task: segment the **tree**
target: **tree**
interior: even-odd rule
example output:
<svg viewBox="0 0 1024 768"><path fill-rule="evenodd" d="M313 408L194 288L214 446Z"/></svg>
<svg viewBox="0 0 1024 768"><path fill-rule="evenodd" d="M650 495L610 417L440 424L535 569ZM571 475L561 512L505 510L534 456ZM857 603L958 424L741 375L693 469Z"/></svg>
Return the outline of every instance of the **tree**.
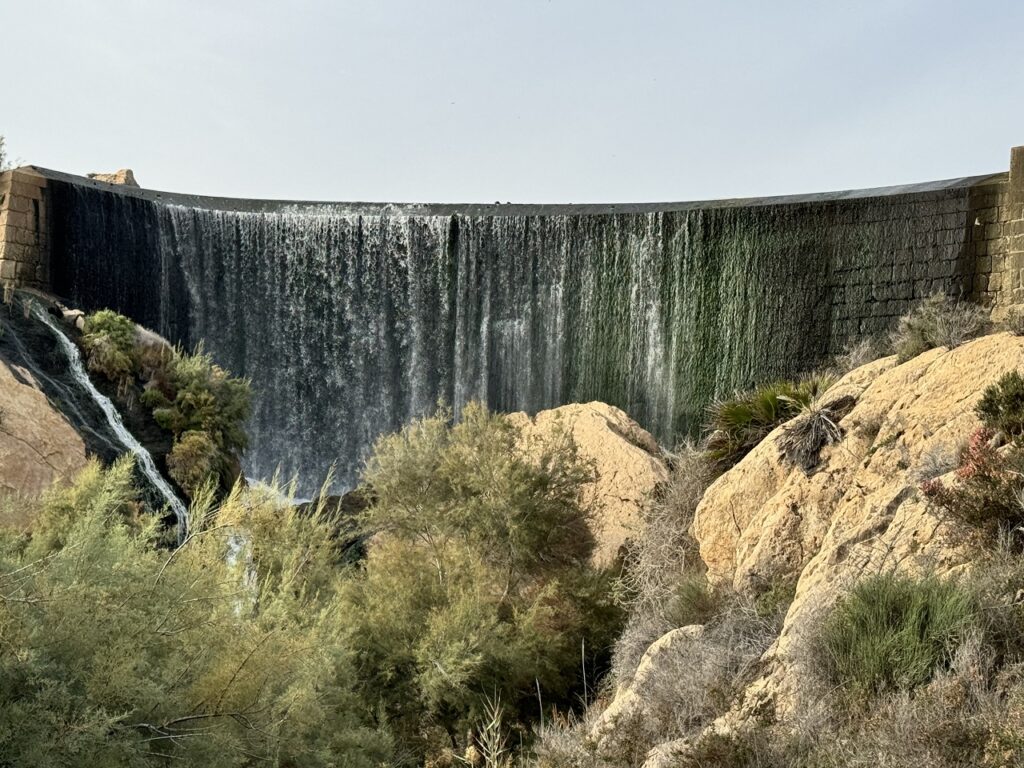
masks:
<svg viewBox="0 0 1024 768"><path fill-rule="evenodd" d="M346 583L350 638L365 696L376 696L398 736L411 752L428 757L446 748L461 752L470 745L490 702L498 698L508 707L508 726L525 731L545 707L570 707L583 691L581 648L601 653L608 648L621 617L611 598L610 576L589 565L593 542L587 523L589 512L580 502L581 486L593 477L593 469L580 459L570 435L562 433L547 441L529 443L508 420L473 403L453 427L445 410L377 442L363 479L376 499L363 515L363 523L375 536L362 573Z"/></svg>

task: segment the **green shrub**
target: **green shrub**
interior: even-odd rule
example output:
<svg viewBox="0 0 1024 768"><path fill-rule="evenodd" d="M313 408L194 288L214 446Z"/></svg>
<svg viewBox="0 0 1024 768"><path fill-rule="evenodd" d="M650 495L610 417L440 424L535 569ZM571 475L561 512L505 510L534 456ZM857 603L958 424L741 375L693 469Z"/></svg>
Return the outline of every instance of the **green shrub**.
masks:
<svg viewBox="0 0 1024 768"><path fill-rule="evenodd" d="M211 479L219 477L220 452L217 446L205 431L188 431L181 434L174 442L171 450L167 457L168 470L171 477L191 498Z"/></svg>
<svg viewBox="0 0 1024 768"><path fill-rule="evenodd" d="M138 359L136 351L136 326L131 320L110 310L101 310L86 317L81 341L86 354L86 362L89 370L101 374L121 387L134 381Z"/></svg>
<svg viewBox="0 0 1024 768"><path fill-rule="evenodd" d="M795 417L834 383L828 376L816 376L795 382L779 382L763 386L714 403L709 409L708 436L705 443L709 458L724 469L735 464L779 425Z"/></svg>
<svg viewBox="0 0 1024 768"><path fill-rule="evenodd" d="M153 407L153 415L159 425L177 435L192 431L204 431L222 453L228 455L245 449L247 441L244 425L251 412L251 389L248 381L233 377L213 362L210 355L200 350L193 355L177 354L166 368L164 388L152 387L144 394L144 402Z"/></svg>
<svg viewBox="0 0 1024 768"><path fill-rule="evenodd" d="M992 430L1001 432L1008 437L1016 437L1024 435L1024 376L1015 370L1004 374L996 383L986 388L975 410L984 425Z"/></svg>
<svg viewBox="0 0 1024 768"><path fill-rule="evenodd" d="M582 485L593 477L593 468L581 459L568 431L543 440L528 440L512 422L478 404L470 404L455 425L446 411L414 422L377 442L364 474L364 483L373 490L373 501L361 516L364 527L375 536L363 569L346 584L348 637L358 660L366 695L376 701L404 747L415 755L433 757L453 748L460 755L469 746L466 733L475 733L493 697L505 703L508 727L521 730L537 720L539 706L564 710L575 704L608 663L608 649L621 624L621 611L613 600L611 574L597 570L589 563L594 544L587 522L591 511L581 502Z"/></svg>
<svg viewBox="0 0 1024 768"><path fill-rule="evenodd" d="M993 433L986 428L980 428L973 433L960 458L960 463L955 473L955 484L946 486L941 479L935 478L921 484L922 493L929 502L956 520L980 529L989 534L995 534L1002 528L1012 529L1024 523L1024 508L1021 497L1021 490L1024 485L1024 447L1014 444L1000 452L993 444Z"/></svg>
<svg viewBox="0 0 1024 768"><path fill-rule="evenodd" d="M881 575L861 582L839 602L822 626L814 644L815 652L827 679L861 702L886 691L911 689L929 681L936 671L948 668L957 648L967 633L975 627L976 615L971 596L957 584L930 578L918 580L892 575Z"/></svg>
<svg viewBox="0 0 1024 768"><path fill-rule="evenodd" d="M110 310L102 310L87 316L82 341L89 369L103 375L125 390L141 377L145 384L140 400L149 409L158 425L172 433L176 442L167 458L172 477L189 494L202 485L211 472L216 475L227 488L234 482L237 468L236 457L248 446L245 425L251 411L251 387L247 380L234 377L213 362L212 357L200 348L192 355L170 347L157 335L139 328L129 319ZM216 456L210 452L210 444L216 447Z"/></svg>
<svg viewBox="0 0 1024 768"><path fill-rule="evenodd" d="M955 300L942 293L937 293L930 296L901 318L890 340L899 362L905 362L935 347L955 348L983 331L988 321L988 312L976 304Z"/></svg>
<svg viewBox="0 0 1024 768"><path fill-rule="evenodd" d="M370 768L390 763L393 753L390 739L356 689L354 660L343 642L348 617L339 601L339 582L326 525L280 508L276 494L238 491L221 511L222 521L243 527L253 552L251 578L229 562L233 533L226 525L208 529L171 555L157 546L159 521L129 514L136 506L131 462L122 460L107 471L92 463L70 487L53 489L44 499L32 535L0 529L0 626L0 763L13 766L236 766L265 765Z"/></svg>

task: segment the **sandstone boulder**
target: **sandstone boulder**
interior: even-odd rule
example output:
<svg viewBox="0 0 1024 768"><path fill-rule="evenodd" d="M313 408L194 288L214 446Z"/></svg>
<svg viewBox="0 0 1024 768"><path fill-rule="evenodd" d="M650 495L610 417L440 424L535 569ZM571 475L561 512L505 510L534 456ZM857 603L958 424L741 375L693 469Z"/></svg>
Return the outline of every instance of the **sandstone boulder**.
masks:
<svg viewBox="0 0 1024 768"><path fill-rule="evenodd" d="M600 402L573 404L541 412L532 418L523 412L511 414L507 417L520 427L527 438L551 435L559 426L573 435L582 458L593 462L596 472L596 481L584 489L584 501L597 509L594 534L597 541L594 557L595 564L606 565L614 560L627 540L637 532L651 491L668 477L668 469L655 439L619 409Z"/></svg>
<svg viewBox="0 0 1024 768"><path fill-rule="evenodd" d="M892 571L949 573L968 564L974 554L952 522L941 519L923 502L918 489L923 480L948 473L955 465L958 451L979 423L973 409L984 389L1008 371L1024 368L1024 338L1001 333L975 340L953 350L935 349L898 366L893 358L877 361L849 374L824 395L825 400L850 393L858 399L854 407L841 421L842 441L823 450L820 466L809 473L779 461L781 427L710 487L697 510L693 530L713 581L729 583L740 591L755 592L780 581L796 581L796 594L777 642L764 658L766 673L747 691L741 705L715 727L724 728L770 706L781 717L792 711L807 688L802 650L804 637L846 588L865 576Z"/></svg>
<svg viewBox="0 0 1024 768"><path fill-rule="evenodd" d="M53 408L28 371L0 360L0 495L35 496L57 481L68 481L86 465L85 445L76 431L57 410Z"/></svg>

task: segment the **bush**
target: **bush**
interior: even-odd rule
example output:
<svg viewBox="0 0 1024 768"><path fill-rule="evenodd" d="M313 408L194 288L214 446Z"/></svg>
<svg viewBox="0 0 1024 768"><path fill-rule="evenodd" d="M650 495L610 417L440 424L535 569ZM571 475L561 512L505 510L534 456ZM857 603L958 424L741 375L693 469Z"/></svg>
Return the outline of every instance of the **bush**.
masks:
<svg viewBox="0 0 1024 768"><path fill-rule="evenodd" d="M1004 325L1007 331L1017 336L1024 336L1024 311L1017 307L1012 307L1008 312L1004 321Z"/></svg>
<svg viewBox="0 0 1024 768"><path fill-rule="evenodd" d="M1015 528L1024 522L1024 508L1021 497L1021 490L1024 485L1024 447L1014 444L1001 452L993 445L993 433L984 427L973 433L960 458L960 464L955 474L956 483L949 488L938 478L922 483L921 490L928 501L954 519L980 529L994 535L1001 528Z"/></svg>
<svg viewBox="0 0 1024 768"><path fill-rule="evenodd" d="M956 584L928 578L919 581L896 575L881 575L862 581L839 602L822 626L814 644L815 652L826 678L841 688L855 700L862 702L887 691L911 689L929 681L936 671L948 668L960 643L975 626L976 615L971 596Z"/></svg>
<svg viewBox="0 0 1024 768"><path fill-rule="evenodd" d="M875 337L870 336L857 341L846 344L842 352L834 357L834 368L840 376L887 355L884 343Z"/></svg>
<svg viewBox="0 0 1024 768"><path fill-rule="evenodd" d="M954 300L944 294L937 293L928 297L906 315L900 318L897 328L892 335L890 341L899 362L905 362L932 348L939 347L955 348L982 332L988 321L988 312L976 304Z"/></svg>
<svg viewBox="0 0 1024 768"><path fill-rule="evenodd" d="M815 376L796 382L779 382L754 389L710 405L706 447L709 458L721 468L727 468L735 464L779 425L795 417L834 383L828 376Z"/></svg>
<svg viewBox="0 0 1024 768"><path fill-rule="evenodd" d="M994 431L998 431L1009 437L1018 437L1024 434L1024 377L1016 370L1007 373L1000 378L997 383L986 388L975 410L984 425Z"/></svg>
<svg viewBox="0 0 1024 768"><path fill-rule="evenodd" d="M700 636L676 639L671 645L661 649L636 690L642 702L630 720L620 716L613 733L602 743L602 751L611 765L628 764L637 757L642 764L644 755L657 744L681 738L694 738L735 704L739 696L758 675L760 659L778 635L781 625L781 613L763 616L751 600L719 590L701 593L695 590L699 598L692 605L699 608L704 629Z"/></svg>
<svg viewBox="0 0 1024 768"><path fill-rule="evenodd" d="M142 404L149 409L158 425L172 433L175 443L167 459L172 477L190 496L212 472L218 477L223 487L228 489L237 477L237 458L247 446L245 426L251 411L251 389L249 381L234 377L214 363L211 356L200 348L192 355L170 347L159 336L136 326L131 320L110 310L102 310L87 316L82 342L89 369L110 379L123 391L143 377L145 385L141 397ZM217 449L215 454L210 451L211 444Z"/></svg>
<svg viewBox="0 0 1024 768"><path fill-rule="evenodd" d="M450 749L461 755L470 745L483 749L479 725L495 696L505 704L508 728L522 731L537 720L540 706L549 717L552 708L569 709L589 689L608 664L608 650L621 623L621 611L613 600L611 575L589 565L594 541L587 524L590 512L581 502L582 485L593 477L593 468L581 460L568 432L530 443L509 420L471 403L454 426L447 411L417 421L377 442L364 474L364 483L373 490L373 502L362 515L363 526L375 536L363 570L346 584L348 635L358 661L366 696L377 703L406 750L418 756L435 757Z"/></svg>
<svg viewBox="0 0 1024 768"><path fill-rule="evenodd" d="M630 609L628 624L615 644L613 676L620 683L630 680L643 654L652 642L678 624L680 618L675 609L676 594L680 583L689 577L704 582L704 567L699 555L699 546L690 532L694 513L706 489L714 479L714 473L704 454L692 445L683 444L670 459L670 478L659 488L644 509L644 521L637 535L628 542L624 568L620 581L623 603Z"/></svg>
<svg viewBox="0 0 1024 768"><path fill-rule="evenodd" d="M187 431L174 441L172 448L167 457L168 470L171 477L191 498L195 498L198 491L213 478L219 475L220 454L217 446L205 431Z"/></svg>
<svg viewBox="0 0 1024 768"><path fill-rule="evenodd" d="M101 310L86 317L81 341L86 354L86 362L89 370L103 375L120 387L126 386L134 380L138 359L135 346L136 336L136 325L129 319L110 310Z"/></svg>
<svg viewBox="0 0 1024 768"><path fill-rule="evenodd" d="M71 487L52 490L42 501L36 527L30 536L0 529L0 624L0 751L5 765L32 766L282 765L374 767L392 757L391 740L356 692L353 659L341 641L348 619L338 600L338 578L324 525L281 509L276 494L238 491L221 511L224 521L244 525L253 552L251 579L228 561L233 533L226 527L209 528L171 555L156 546L160 521L137 514L131 462L122 460L107 471L92 463Z"/></svg>
<svg viewBox="0 0 1024 768"><path fill-rule="evenodd" d="M193 355L177 354L167 366L162 387L150 387L144 394L143 402L152 408L154 418L160 426L179 436L189 432L202 432L218 450L221 459L217 468L224 480L234 480L226 476L230 468L229 457L242 452L247 446L247 437L244 426L251 412L251 389L248 381L230 376L225 370L214 364L210 355L200 350Z"/></svg>

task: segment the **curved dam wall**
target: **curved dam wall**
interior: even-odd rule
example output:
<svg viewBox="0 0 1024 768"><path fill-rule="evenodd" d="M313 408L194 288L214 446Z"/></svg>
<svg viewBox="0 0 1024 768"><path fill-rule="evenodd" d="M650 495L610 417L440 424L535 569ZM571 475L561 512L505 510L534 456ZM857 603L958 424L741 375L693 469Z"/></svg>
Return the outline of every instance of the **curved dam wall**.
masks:
<svg viewBox="0 0 1024 768"><path fill-rule="evenodd" d="M351 484L373 439L444 401L458 409L476 398L498 409L535 411L568 402L600 399L623 408L667 444L700 425L707 403L740 387L811 370L855 338L887 331L913 302L937 290L992 302L990 240L978 214L991 207L999 217L1009 184L1006 174L890 189L758 200L630 206L448 206L296 203L202 198L126 188L43 170L46 286L82 309L113 308L187 346L202 342L221 364L252 379L256 399L246 473L257 476L298 474L305 493L317 486L333 463L341 485Z"/></svg>

